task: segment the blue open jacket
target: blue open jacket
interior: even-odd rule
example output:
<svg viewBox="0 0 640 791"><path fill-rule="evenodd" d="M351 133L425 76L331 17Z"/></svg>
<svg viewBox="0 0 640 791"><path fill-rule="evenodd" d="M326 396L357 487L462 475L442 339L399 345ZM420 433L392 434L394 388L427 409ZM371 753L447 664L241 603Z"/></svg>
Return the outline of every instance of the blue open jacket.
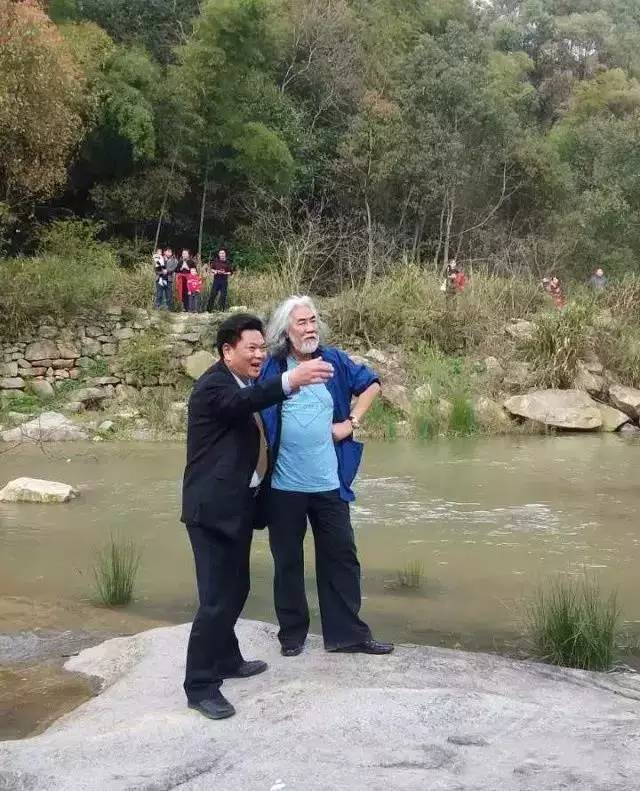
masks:
<svg viewBox="0 0 640 791"><path fill-rule="evenodd" d="M358 396L372 384L379 381L379 377L369 368L350 359L346 353L334 347L319 347L313 357L320 357L334 366L334 375L326 386L332 397L334 407L333 422L342 422L349 417L351 410L351 400L353 396ZM347 502L352 502L355 498L351 485L356 476L363 452L363 445L351 436L335 444L340 484L340 497ZM276 405L261 411L267 437L272 453L272 463L275 467L281 430L281 406ZM269 357L263 365L260 380L274 376L285 371L287 367L286 359Z"/></svg>

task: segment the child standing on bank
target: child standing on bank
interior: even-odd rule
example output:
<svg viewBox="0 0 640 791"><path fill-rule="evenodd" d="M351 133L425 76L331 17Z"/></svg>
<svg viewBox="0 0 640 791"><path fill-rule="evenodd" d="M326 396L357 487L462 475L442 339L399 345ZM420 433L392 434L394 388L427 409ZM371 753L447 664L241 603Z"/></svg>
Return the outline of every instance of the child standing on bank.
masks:
<svg viewBox="0 0 640 791"><path fill-rule="evenodd" d="M198 273L196 267L191 267L190 272L187 278L188 308L189 312L198 313L200 308L200 295L202 288L202 278Z"/></svg>

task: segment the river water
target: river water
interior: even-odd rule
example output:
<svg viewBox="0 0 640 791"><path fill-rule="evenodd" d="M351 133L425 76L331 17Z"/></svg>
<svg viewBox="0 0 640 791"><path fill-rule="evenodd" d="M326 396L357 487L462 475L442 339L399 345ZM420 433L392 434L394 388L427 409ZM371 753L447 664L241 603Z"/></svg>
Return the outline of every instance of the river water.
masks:
<svg viewBox="0 0 640 791"><path fill-rule="evenodd" d="M480 438L428 443L368 443L352 514L363 572L363 615L379 638L481 649L505 649L518 643L524 602L542 582L557 574L588 575L598 579L604 591L618 590L625 628L632 634L640 633L640 545L638 472L640 444L614 435ZM21 447L0 455L0 483L24 475L63 481L77 486L82 494L74 503L56 506L0 504L0 632L45 628L107 633L135 631L153 624L189 621L196 601L191 553L183 526L177 521L184 450L182 443L111 443ZM115 615L91 604L94 553L112 534L135 540L143 550L135 603ZM252 593L244 614L248 617L274 621L271 593L271 560L265 533L256 533L252 553ZM420 590L397 587L397 573L414 560L425 570ZM312 631L320 632L313 578L313 546L307 537L308 592L313 616Z"/></svg>

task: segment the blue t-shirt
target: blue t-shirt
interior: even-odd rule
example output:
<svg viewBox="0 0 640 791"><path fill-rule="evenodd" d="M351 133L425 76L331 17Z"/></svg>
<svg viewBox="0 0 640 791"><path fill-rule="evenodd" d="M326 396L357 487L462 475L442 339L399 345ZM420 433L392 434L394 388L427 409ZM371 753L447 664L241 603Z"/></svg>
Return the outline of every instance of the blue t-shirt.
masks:
<svg viewBox="0 0 640 791"><path fill-rule="evenodd" d="M279 490L310 493L331 491L339 488L338 463L331 432L333 420L333 399L324 384L305 386L283 402L282 409L282 427L278 455L272 478L272 488ZM288 358L287 365L289 370L299 364L292 358Z"/></svg>

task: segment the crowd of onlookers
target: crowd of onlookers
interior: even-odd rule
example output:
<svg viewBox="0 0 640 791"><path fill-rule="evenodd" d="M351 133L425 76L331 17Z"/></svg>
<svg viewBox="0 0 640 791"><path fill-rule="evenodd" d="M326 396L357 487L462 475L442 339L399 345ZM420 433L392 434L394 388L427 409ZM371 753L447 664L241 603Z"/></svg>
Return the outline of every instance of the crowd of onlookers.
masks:
<svg viewBox="0 0 640 791"><path fill-rule="evenodd" d="M198 255L192 256L188 249L183 249L179 259L174 254L172 248L158 248L153 255L153 261L155 273L155 299L154 304L157 309L178 310L197 313L203 310L212 311L216 309L227 310L228 281L233 272L227 251L223 248L209 261L203 265Z"/></svg>
<svg viewBox="0 0 640 791"><path fill-rule="evenodd" d="M462 265L453 258L445 267L445 278L441 286L441 291L445 293L448 301L453 299L464 290L469 281ZM544 290L550 297L557 309L562 309L566 303L566 298L563 286L559 278L555 274L543 278L541 284ZM595 292L602 292L607 286L608 281L602 268L598 267L590 277L588 283Z"/></svg>

